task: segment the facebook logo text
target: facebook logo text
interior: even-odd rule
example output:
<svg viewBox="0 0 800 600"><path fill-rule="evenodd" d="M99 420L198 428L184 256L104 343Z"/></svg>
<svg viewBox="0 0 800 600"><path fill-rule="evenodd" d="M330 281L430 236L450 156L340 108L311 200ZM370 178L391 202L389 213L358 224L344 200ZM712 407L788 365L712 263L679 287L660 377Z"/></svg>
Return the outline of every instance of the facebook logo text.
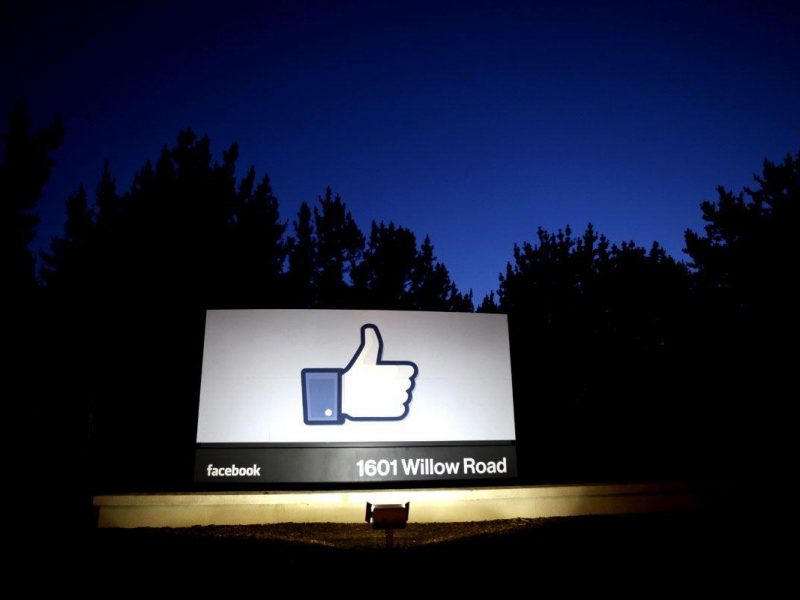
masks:
<svg viewBox="0 0 800 600"><path fill-rule="evenodd" d="M212 477L257 477L261 475L261 468L259 465L255 464L249 467L238 467L234 464L227 467L216 467L212 464L207 464L207 476Z"/></svg>

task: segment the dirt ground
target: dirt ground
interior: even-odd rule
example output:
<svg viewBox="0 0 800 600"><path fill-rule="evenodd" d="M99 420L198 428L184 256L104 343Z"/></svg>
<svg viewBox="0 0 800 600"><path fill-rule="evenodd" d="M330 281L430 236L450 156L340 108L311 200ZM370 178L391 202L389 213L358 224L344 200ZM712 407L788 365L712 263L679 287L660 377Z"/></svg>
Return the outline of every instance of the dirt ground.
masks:
<svg viewBox="0 0 800 600"><path fill-rule="evenodd" d="M91 596L138 592L143 595L206 595L211 590L221 590L227 598L237 589L268 597L379 598L395 597L409 600L458 594L466 597L493 598L505 595L533 598L555 588L560 595L607 590L616 596L650 597L666 594L717 597L726 593L768 595L773 576L762 576L772 565L771 547L762 540L758 523L730 513L676 513L662 514L507 520L464 523L413 523L395 533L394 548L386 548L384 532L372 530L368 524L298 523L240 526L218 526L166 529L90 529L70 535L56 535L50 530L27 536L16 552L17 571L41 589L60 592L74 588Z"/></svg>
<svg viewBox="0 0 800 600"><path fill-rule="evenodd" d="M385 532L373 529L367 524L309 523L284 523L278 524L235 526L210 526L181 529L163 530L166 535L203 539L244 540L282 542L351 550L379 549L387 547ZM392 543L394 549L406 549L447 542L475 540L483 536L495 536L517 532L544 525L547 519L514 519L460 523L409 523L406 528L394 530Z"/></svg>

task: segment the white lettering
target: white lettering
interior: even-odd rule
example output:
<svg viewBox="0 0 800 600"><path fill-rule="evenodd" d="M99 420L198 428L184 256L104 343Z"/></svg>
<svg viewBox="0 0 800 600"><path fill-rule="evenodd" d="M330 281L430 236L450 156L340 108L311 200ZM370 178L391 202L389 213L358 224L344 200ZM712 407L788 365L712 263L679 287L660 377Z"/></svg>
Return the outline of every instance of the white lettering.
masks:
<svg viewBox="0 0 800 600"><path fill-rule="evenodd" d="M451 474L452 475L458 474L459 471L460 463L456 462L447 462L449 463L444 463L445 465L446 470L447 474Z"/></svg>
<svg viewBox="0 0 800 600"><path fill-rule="evenodd" d="M207 476L212 477L234 477L243 476L250 477L261 476L261 467L255 463L250 467L238 467L234 464L228 467L216 467L212 464L207 464Z"/></svg>
<svg viewBox="0 0 800 600"><path fill-rule="evenodd" d="M401 463L405 474L414 476L418 473L421 463L420 459L401 459Z"/></svg>
<svg viewBox="0 0 800 600"><path fill-rule="evenodd" d="M464 474L493 474L508 473L507 456L497 461L476 461L474 458L468 457L463 458Z"/></svg>
<svg viewBox="0 0 800 600"><path fill-rule="evenodd" d="M403 471L406 476L418 476L441 475L447 474L450 475L455 475L459 473L461 464L460 462L436 462L431 458L419 458L417 459L401 459L401 464Z"/></svg>

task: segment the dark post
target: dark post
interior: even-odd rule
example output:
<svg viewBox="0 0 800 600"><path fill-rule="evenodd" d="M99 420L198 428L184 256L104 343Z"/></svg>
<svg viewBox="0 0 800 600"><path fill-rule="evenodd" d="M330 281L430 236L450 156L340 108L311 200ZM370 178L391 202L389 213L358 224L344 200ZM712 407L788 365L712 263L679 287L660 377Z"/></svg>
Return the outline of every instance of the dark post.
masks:
<svg viewBox="0 0 800 600"><path fill-rule="evenodd" d="M406 527L407 522L410 509L410 502L403 504L372 505L369 501L366 505L366 510L365 521L372 524L374 529L382 529L386 531L386 544L387 548L393 548L394 529Z"/></svg>

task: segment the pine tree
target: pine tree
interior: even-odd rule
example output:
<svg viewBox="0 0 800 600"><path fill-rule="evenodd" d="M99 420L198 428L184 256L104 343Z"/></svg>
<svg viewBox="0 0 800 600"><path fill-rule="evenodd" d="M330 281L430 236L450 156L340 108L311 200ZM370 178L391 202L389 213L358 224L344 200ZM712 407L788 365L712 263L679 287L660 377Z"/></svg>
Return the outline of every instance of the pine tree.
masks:
<svg viewBox="0 0 800 600"><path fill-rule="evenodd" d="M52 239L49 252L43 252L41 256L43 262L42 277L50 287L62 287L66 281L73 289L78 290L90 281L95 256L90 245L95 231L94 213L88 205L86 189L81 185L78 190L68 198L66 205L65 233L63 237Z"/></svg>
<svg viewBox="0 0 800 600"><path fill-rule="evenodd" d="M415 308L425 310L469 312L473 310L472 297L471 291L466 294L460 293L450 277L447 268L436 258L430 238L427 234L416 257L412 290L413 304Z"/></svg>
<svg viewBox="0 0 800 600"><path fill-rule="evenodd" d="M282 281L283 266L287 255L287 249L284 234L287 225L280 221L278 202L271 187L269 177L265 175L253 190L254 171L252 167L240 185L231 235L231 244L234 248L229 267L236 275L238 287L241 291L240 303L247 306L267 307L281 305L283 292Z"/></svg>
<svg viewBox="0 0 800 600"><path fill-rule="evenodd" d="M707 223L704 236L687 229L685 236L686 251L692 260L692 265L697 271L697 282L704 293L713 298L717 308L729 313L730 318L757 318L776 314L776 305L786 309L796 304L797 294L792 275L800 259L800 249L794 241L797 226L800 221L800 150L795 156L787 155L781 165L765 160L762 175L753 177L758 185L755 189L747 188L736 194L719 186L717 203L706 201L701 204L704 219Z"/></svg>
<svg viewBox="0 0 800 600"><path fill-rule="evenodd" d="M300 308L309 308L319 306L315 287L316 283L315 267L317 260L316 256L317 250L311 210L307 203L303 202L300 206L297 217L293 224L294 230L294 237L289 240L289 254L287 278L291 299L291 305Z"/></svg>
<svg viewBox="0 0 800 600"><path fill-rule="evenodd" d="M387 225L382 222L378 224L373 221L369 238L362 260L353 272L353 279L356 296L362 305L374 309L409 309L413 307L412 291L417 253L416 240L412 231L402 227L396 227L393 222Z"/></svg>
<svg viewBox="0 0 800 600"><path fill-rule="evenodd" d="M316 288L319 295L319 306L326 308L337 308L352 305L352 298L350 282L350 274L360 260L364 245L364 237L338 194L334 196L331 189L327 187L324 197L319 197L319 205L314 208L314 224L317 245L315 274L316 278Z"/></svg>
<svg viewBox="0 0 800 600"><path fill-rule="evenodd" d="M106 159L104 163L100 181L97 186L96 191L97 221L99 227L104 228L109 228L120 218L122 210L121 199L116 190L116 182L111 173L109 163Z"/></svg>
<svg viewBox="0 0 800 600"><path fill-rule="evenodd" d="M36 287L35 262L29 246L35 235L35 229L39 221L35 209L55 163L52 154L61 145L63 138L63 129L59 118L46 126L32 133L32 122L23 103L18 101L9 117L9 127L4 136L4 151L0 168L0 270L8 300L27 295Z"/></svg>

